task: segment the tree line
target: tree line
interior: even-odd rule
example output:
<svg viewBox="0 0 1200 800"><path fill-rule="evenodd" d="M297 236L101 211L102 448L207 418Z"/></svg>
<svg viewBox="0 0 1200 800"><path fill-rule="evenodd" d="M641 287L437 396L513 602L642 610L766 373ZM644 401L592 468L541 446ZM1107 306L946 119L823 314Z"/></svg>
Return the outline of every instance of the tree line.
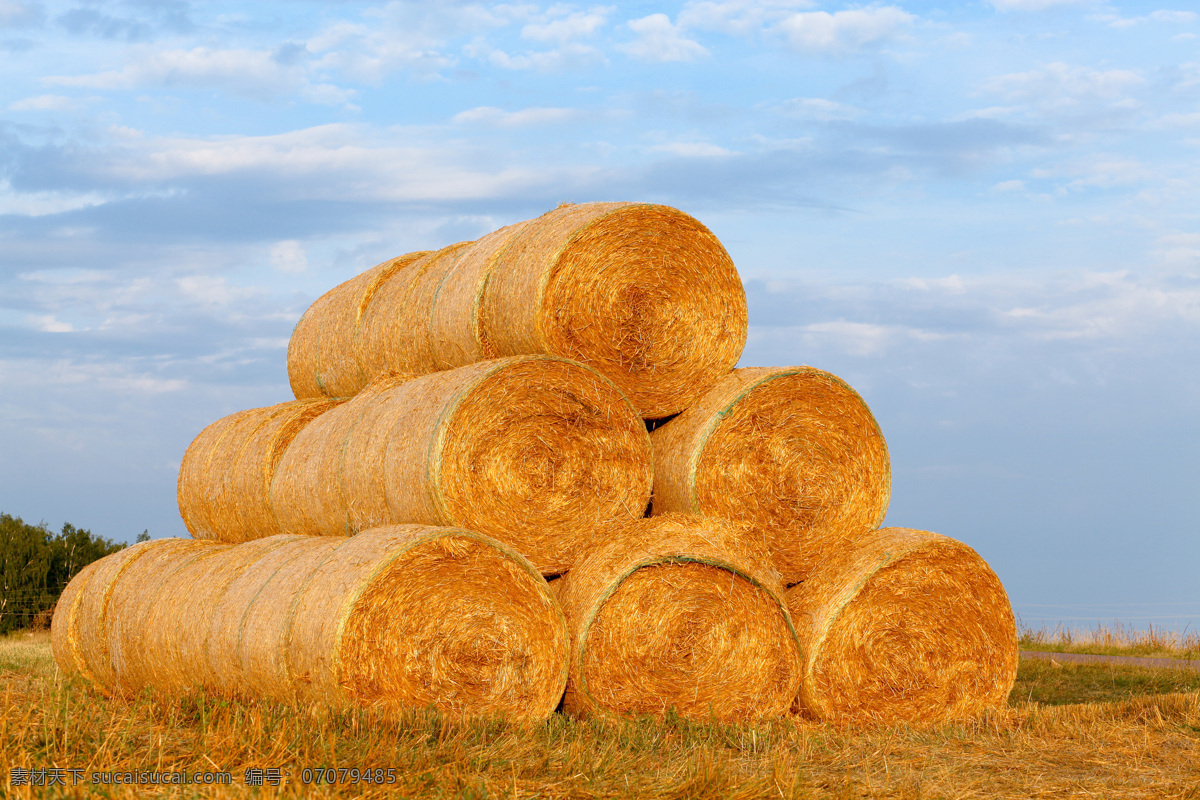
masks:
<svg viewBox="0 0 1200 800"><path fill-rule="evenodd" d="M65 523L60 533L53 534L45 524L32 525L0 511L0 636L18 628L47 624L55 604L69 581L86 565L127 546L93 534L88 530ZM147 531L137 537L140 541L150 538Z"/></svg>

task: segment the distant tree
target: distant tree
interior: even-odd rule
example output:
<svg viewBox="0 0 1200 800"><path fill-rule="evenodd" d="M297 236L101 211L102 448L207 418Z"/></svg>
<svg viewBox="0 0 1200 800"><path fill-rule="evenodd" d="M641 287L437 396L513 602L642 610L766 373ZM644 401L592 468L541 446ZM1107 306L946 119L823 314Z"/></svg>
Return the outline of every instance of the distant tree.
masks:
<svg viewBox="0 0 1200 800"><path fill-rule="evenodd" d="M148 532L148 529L144 529L144 531L136 537L136 543L140 543L150 541L151 537Z"/></svg>
<svg viewBox="0 0 1200 800"><path fill-rule="evenodd" d="M29 525L20 518L0 512L0 635L26 624L38 613L53 607L66 584L87 564L121 549L125 546L94 535L89 531L65 523L60 534L52 535L45 524Z"/></svg>

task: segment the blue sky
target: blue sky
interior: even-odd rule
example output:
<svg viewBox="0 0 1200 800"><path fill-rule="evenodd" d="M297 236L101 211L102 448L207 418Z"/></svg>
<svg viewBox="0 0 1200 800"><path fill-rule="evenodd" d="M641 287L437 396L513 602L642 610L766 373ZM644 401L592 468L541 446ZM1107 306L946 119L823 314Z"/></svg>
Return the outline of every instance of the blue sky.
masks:
<svg viewBox="0 0 1200 800"><path fill-rule="evenodd" d="M288 399L285 346L295 320L322 291L387 257L468 239L567 201L638 200L668 203L695 215L721 237L746 281L752 330L742 364L811 364L844 376L870 403L891 446L895 486L887 524L936 530L974 545L1001 575L1022 618L1085 625L1094 618L1200 626L1200 212L1200 15L1179 4L1038 0L853 4L796 0L716 0L606 4L0 1L0 510L57 527L65 520L115 539L186 534L173 499L178 463L193 435L220 415Z"/></svg>

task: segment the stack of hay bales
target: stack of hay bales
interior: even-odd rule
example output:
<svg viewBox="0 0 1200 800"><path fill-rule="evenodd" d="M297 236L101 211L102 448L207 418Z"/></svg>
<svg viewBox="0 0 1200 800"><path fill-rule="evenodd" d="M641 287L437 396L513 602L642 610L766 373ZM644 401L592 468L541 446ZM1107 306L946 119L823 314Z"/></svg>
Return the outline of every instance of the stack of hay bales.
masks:
<svg viewBox="0 0 1200 800"><path fill-rule="evenodd" d="M202 431L182 459L178 493L181 514L194 539L137 545L80 573L54 617L55 660L112 692L201 686L295 699L397 706L432 704L450 711L543 718L560 702L571 714L678 714L701 719L744 720L795 714L838 723L938 722L1003 703L1015 681L1016 631L1010 605L995 575L970 547L933 533L881 528L892 482L886 442L867 404L845 381L813 367L736 368L749 323L740 279L721 243L702 224L675 209L631 202L565 205L474 241L394 258L330 290L310 307L293 332L286 363L296 400L227 416Z"/></svg>

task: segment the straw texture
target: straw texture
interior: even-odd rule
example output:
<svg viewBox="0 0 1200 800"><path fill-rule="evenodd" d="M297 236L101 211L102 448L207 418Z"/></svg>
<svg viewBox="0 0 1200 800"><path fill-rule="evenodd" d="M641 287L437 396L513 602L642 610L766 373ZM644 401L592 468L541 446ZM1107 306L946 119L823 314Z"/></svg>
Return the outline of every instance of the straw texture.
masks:
<svg viewBox="0 0 1200 800"><path fill-rule="evenodd" d="M655 460L653 513L684 512L744 521L767 532L770 550L786 585L802 581L817 563L833 557L857 535L876 527L884 520L890 497L890 463L886 443L871 412L860 396L835 375L809 367L738 368L727 375L692 407L651 433Z"/></svg>
<svg viewBox="0 0 1200 800"><path fill-rule="evenodd" d="M1016 628L1011 607L1001 583L983 559L968 546L942 535L901 528L887 528L867 533L813 572L809 579L787 591L787 600L806 657L798 707L812 716L835 723L928 724L975 715L987 708L1003 706L1015 682L1018 659Z"/></svg>
<svg viewBox="0 0 1200 800"><path fill-rule="evenodd" d="M123 571L141 555L162 545L164 538L135 544L94 562L95 568L82 582L78 600L73 603L75 626L78 644L75 667L56 658L56 664L65 672L76 671L103 691L114 683L110 662L108 643L104 628L108 615L108 607L112 592Z"/></svg>
<svg viewBox="0 0 1200 800"><path fill-rule="evenodd" d="M112 585L105 613L99 617L77 614L78 622L106 644L104 663L86 661L104 691L126 694L148 687L164 690L196 686L339 706L353 704L395 708L432 705L451 713L543 720L554 711L566 686L568 637L565 619L547 584L528 561L498 542L467 530L418 526L395 526L369 531L351 539L277 536L235 546L185 539L165 539L124 559L109 556L81 580L75 596L86 597L103 573ZM72 668L71 652L59 647L55 656L64 670ZM199 580L205 596L188 596Z"/></svg>
<svg viewBox="0 0 1200 800"><path fill-rule="evenodd" d="M667 206L629 203L594 203L562 206L532 221L498 256L480 308L485 339L497 354L548 353L585 362L613 380L645 418L665 417L683 410L737 363L747 336L747 314L744 290L732 261L716 237L694 218Z"/></svg>
<svg viewBox="0 0 1200 800"><path fill-rule="evenodd" d="M300 400L236 413L215 422L201 432L186 451L181 465L177 491L180 514L194 538L238 542L282 532L270 501L270 492L275 470L283 454L297 434L314 419L337 406L340 401L320 400Z"/></svg>
<svg viewBox="0 0 1200 800"><path fill-rule="evenodd" d="M765 550L763 536L748 527L720 520L670 514L623 524L606 531L605 541L586 554L573 570L553 584L571 627L571 671L564 706L574 713L648 714L661 715L670 709L694 719L741 720L780 716L789 709L800 683L801 651L783 600L783 588Z"/></svg>
<svg viewBox="0 0 1200 800"><path fill-rule="evenodd" d="M292 391L297 398L346 397L353 395L366 385L368 379L359 362L358 328L365 310L380 287L393 275L428 253L416 252L386 261L335 287L317 299L299 320L289 342L287 366Z"/></svg>
<svg viewBox="0 0 1200 800"><path fill-rule="evenodd" d="M447 369L497 357L498 353L486 338L481 319L483 297L499 254L530 224L528 220L504 227L484 236L462 251L446 271L434 295L430 315L430 328L436 369Z"/></svg>
<svg viewBox="0 0 1200 800"><path fill-rule="evenodd" d="M94 561L84 567L68 582L55 606L51 624L51 637L52 655L60 670L67 674L87 674L86 666L84 661L79 638L79 610L83 595L83 590L99 567L100 561Z"/></svg>
<svg viewBox="0 0 1200 800"><path fill-rule="evenodd" d="M413 261L384 282L366 307L358 327L358 355L365 375L372 377L391 371L421 374L436 371L439 367L434 355L430 321L434 297L440 284L461 253L471 246L473 242L461 242L431 253Z"/></svg>
<svg viewBox="0 0 1200 800"><path fill-rule="evenodd" d="M162 544L144 553L128 564L114 584L104 625L113 677L109 688L120 694L132 694L147 686L161 686L167 684L162 673L174 671L163 655L164 627L174 629L177 610L160 603L160 596L179 571L197 561L210 557L226 547L208 541L185 539L162 539Z"/></svg>
<svg viewBox="0 0 1200 800"><path fill-rule="evenodd" d="M747 313L743 287L729 256L714 235L692 217L667 206L629 203L565 204L536 219L508 226L473 242L457 243L436 252L406 256L402 265L384 264L338 287L318 300L297 326L289 346L289 375L296 397L349 396L386 371L421 373L462 366L488 358L530 354L548 354L580 361L600 371L625 392L643 417L665 417L682 410L736 363L747 337Z"/></svg>
<svg viewBox="0 0 1200 800"><path fill-rule="evenodd" d="M308 426L295 440L278 465L271 499L283 531L341 537L380 525L410 523L459 526L494 537L518 550L546 574L562 573L574 563L575 553L604 523L641 516L649 499L652 465L648 434L628 400L603 376L581 364L542 355L493 360L415 378L386 377Z"/></svg>

